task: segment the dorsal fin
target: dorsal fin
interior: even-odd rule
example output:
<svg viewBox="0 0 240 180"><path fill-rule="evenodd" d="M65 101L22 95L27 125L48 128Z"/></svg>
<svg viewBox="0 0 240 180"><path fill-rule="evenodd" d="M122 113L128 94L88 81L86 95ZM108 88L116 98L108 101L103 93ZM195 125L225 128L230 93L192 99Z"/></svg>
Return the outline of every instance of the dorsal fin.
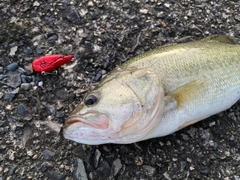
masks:
<svg viewBox="0 0 240 180"><path fill-rule="evenodd" d="M217 41L222 43L233 44L238 44L238 41L233 37L225 35L214 35L216 36L211 36L203 39L200 41Z"/></svg>

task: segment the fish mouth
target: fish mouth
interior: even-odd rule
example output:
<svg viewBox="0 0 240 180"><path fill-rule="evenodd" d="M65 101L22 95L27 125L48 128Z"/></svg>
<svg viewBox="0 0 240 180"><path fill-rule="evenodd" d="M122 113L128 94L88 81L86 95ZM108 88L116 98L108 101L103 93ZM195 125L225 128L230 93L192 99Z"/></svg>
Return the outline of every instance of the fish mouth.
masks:
<svg viewBox="0 0 240 180"><path fill-rule="evenodd" d="M97 114L91 113L86 113L88 114L80 115L71 115L65 122L66 125L69 129L72 126L80 128L94 128L104 130L108 128L109 126L109 119L107 115L103 114L95 115Z"/></svg>
<svg viewBox="0 0 240 180"><path fill-rule="evenodd" d="M111 128L109 124L110 122L108 115L104 114L86 114L82 115L72 115L67 119L65 123L67 127L66 128L63 134L66 139L72 140L76 142L85 144L94 145L105 143L112 143L115 141L110 139L110 137L115 136L116 136L116 132L112 132Z"/></svg>

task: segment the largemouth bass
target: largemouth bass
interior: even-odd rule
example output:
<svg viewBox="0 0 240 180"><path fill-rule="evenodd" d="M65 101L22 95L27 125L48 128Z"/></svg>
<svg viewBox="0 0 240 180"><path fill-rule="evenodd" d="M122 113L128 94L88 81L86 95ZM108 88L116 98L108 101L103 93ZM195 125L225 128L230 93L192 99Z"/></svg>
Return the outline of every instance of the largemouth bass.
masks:
<svg viewBox="0 0 240 180"><path fill-rule="evenodd" d="M232 38L225 36L215 36L192 42L163 46L133 58L111 72L107 77L103 79L95 89L87 94L82 102L79 104L66 121L67 127L64 132L65 138L81 143L93 145L109 143L113 143L126 144L157 137L165 136L231 107L240 97L240 45L236 44Z"/></svg>

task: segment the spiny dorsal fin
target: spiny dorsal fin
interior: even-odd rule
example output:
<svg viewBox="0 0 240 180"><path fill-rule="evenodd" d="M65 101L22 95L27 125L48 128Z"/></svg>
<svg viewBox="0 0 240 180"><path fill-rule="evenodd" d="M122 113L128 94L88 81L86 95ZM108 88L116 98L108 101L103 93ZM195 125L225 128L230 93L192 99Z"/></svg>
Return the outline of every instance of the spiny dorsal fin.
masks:
<svg viewBox="0 0 240 180"><path fill-rule="evenodd" d="M225 35L218 35L214 36L211 36L203 39L200 41L209 41L207 42L212 41L217 41L222 43L233 44L238 44L238 41L233 37Z"/></svg>

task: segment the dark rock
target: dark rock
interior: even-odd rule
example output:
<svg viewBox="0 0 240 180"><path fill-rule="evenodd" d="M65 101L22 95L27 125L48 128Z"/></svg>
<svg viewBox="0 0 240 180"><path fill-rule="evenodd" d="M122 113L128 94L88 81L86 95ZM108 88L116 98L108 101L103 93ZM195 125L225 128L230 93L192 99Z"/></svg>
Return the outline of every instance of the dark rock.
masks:
<svg viewBox="0 0 240 180"><path fill-rule="evenodd" d="M17 93L18 95L19 89L20 88L16 88L16 89L12 91L5 94L4 96L4 100L10 101L14 98Z"/></svg>
<svg viewBox="0 0 240 180"><path fill-rule="evenodd" d="M189 136L185 134L181 134L183 139L186 141L190 140L189 139Z"/></svg>
<svg viewBox="0 0 240 180"><path fill-rule="evenodd" d="M95 153L90 153L87 158L87 160L86 160L88 165L88 169L93 169L94 165L95 157Z"/></svg>
<svg viewBox="0 0 240 180"><path fill-rule="evenodd" d="M59 172L54 172L48 171L47 173L47 177L51 180L64 180L65 179L65 175L63 174L57 173Z"/></svg>
<svg viewBox="0 0 240 180"><path fill-rule="evenodd" d="M53 105L45 104L47 103L42 103L48 110L50 113L54 115L56 112L55 107Z"/></svg>
<svg viewBox="0 0 240 180"><path fill-rule="evenodd" d="M231 147L235 147L237 143L233 140L229 140L229 146Z"/></svg>
<svg viewBox="0 0 240 180"><path fill-rule="evenodd" d="M116 176L122 167L121 160L120 159L116 159L113 163L112 170L111 170L113 175Z"/></svg>
<svg viewBox="0 0 240 180"><path fill-rule="evenodd" d="M19 46L23 46L24 44L24 40L20 40L19 42Z"/></svg>
<svg viewBox="0 0 240 180"><path fill-rule="evenodd" d="M101 155L101 152L97 149L96 150L95 152L94 165L95 168L98 166Z"/></svg>
<svg viewBox="0 0 240 180"><path fill-rule="evenodd" d="M13 88L18 88L16 87L20 86L21 82L20 74L11 74L10 77L10 81L7 85Z"/></svg>
<svg viewBox="0 0 240 180"><path fill-rule="evenodd" d="M11 93L6 93L4 96L4 100L6 100L11 101L15 96L15 94Z"/></svg>
<svg viewBox="0 0 240 180"><path fill-rule="evenodd" d="M0 128L4 123L4 121L0 121Z"/></svg>
<svg viewBox="0 0 240 180"><path fill-rule="evenodd" d="M33 50L29 47L27 47L26 51L26 55L29 55L33 53Z"/></svg>
<svg viewBox="0 0 240 180"><path fill-rule="evenodd" d="M48 38L48 42L50 45L54 45L57 38L57 37L58 36L54 35Z"/></svg>
<svg viewBox="0 0 240 180"><path fill-rule="evenodd" d="M36 48L36 52L38 55L42 55L43 53L42 49L39 47Z"/></svg>
<svg viewBox="0 0 240 180"><path fill-rule="evenodd" d="M29 114L29 110L28 109L24 104L20 103L17 108L17 110L18 114L23 115L24 115L24 116Z"/></svg>
<svg viewBox="0 0 240 180"><path fill-rule="evenodd" d="M9 44L9 47L13 47L17 44L14 42L13 42Z"/></svg>
<svg viewBox="0 0 240 180"><path fill-rule="evenodd" d="M74 178L78 179L87 180L88 179L87 176L84 165L83 161L81 159L77 158L77 164L76 169L74 174Z"/></svg>
<svg viewBox="0 0 240 180"><path fill-rule="evenodd" d="M15 63L12 63L6 66L6 69L9 71L15 71L18 67L18 63L14 62Z"/></svg>
<svg viewBox="0 0 240 180"><path fill-rule="evenodd" d="M33 81L33 78L30 76L26 76L22 74L21 77L21 81L24 83L29 83Z"/></svg>
<svg viewBox="0 0 240 180"><path fill-rule="evenodd" d="M45 150L43 153L44 158L47 160L52 160L52 159L55 154L55 153L49 150Z"/></svg>
<svg viewBox="0 0 240 180"><path fill-rule="evenodd" d="M67 100L68 98L68 92L66 90L60 89L56 91L56 96L61 99L63 100Z"/></svg>
<svg viewBox="0 0 240 180"><path fill-rule="evenodd" d="M78 12L74 6L69 6L66 10L64 14L65 14L66 19L70 21L70 22L74 22L75 23L79 22L81 18Z"/></svg>
<svg viewBox="0 0 240 180"><path fill-rule="evenodd" d="M235 15L234 18L238 21L240 21L240 15Z"/></svg>
<svg viewBox="0 0 240 180"><path fill-rule="evenodd" d="M209 168L205 167L206 168L203 168L199 171L203 174L208 175L210 174L210 172Z"/></svg>
<svg viewBox="0 0 240 180"><path fill-rule="evenodd" d="M101 79L102 75L101 73L97 73L94 79L95 82L97 82Z"/></svg>
<svg viewBox="0 0 240 180"><path fill-rule="evenodd" d="M1 74L0 76L0 80L2 80L8 76L4 75Z"/></svg>
<svg viewBox="0 0 240 180"><path fill-rule="evenodd" d="M30 89L31 85L30 83L22 83L21 85L21 89L22 89L26 91Z"/></svg>
<svg viewBox="0 0 240 180"><path fill-rule="evenodd" d="M17 167L18 166L14 165L10 168L9 173L9 175L13 175Z"/></svg>
<svg viewBox="0 0 240 180"><path fill-rule="evenodd" d="M44 171L49 170L53 168L53 164L49 162L45 162L41 164L41 170Z"/></svg>
<svg viewBox="0 0 240 180"><path fill-rule="evenodd" d="M64 116L64 111L57 111L56 113L56 117L59 118L65 117Z"/></svg>
<svg viewBox="0 0 240 180"><path fill-rule="evenodd" d="M17 72L21 74L26 73L26 70L21 67L20 66L17 70Z"/></svg>
<svg viewBox="0 0 240 180"><path fill-rule="evenodd" d="M151 177L156 173L156 168L151 166L145 165L142 166L142 167L146 175L147 175Z"/></svg>
<svg viewBox="0 0 240 180"><path fill-rule="evenodd" d="M180 164L180 171L183 172L185 168L187 163L185 161L181 161Z"/></svg>
<svg viewBox="0 0 240 180"><path fill-rule="evenodd" d="M99 168L95 171L93 173L94 178L98 179L96 178L98 178L102 179L108 177L110 175L111 171L111 169L108 163L109 162L103 161L102 161L99 166Z"/></svg>

